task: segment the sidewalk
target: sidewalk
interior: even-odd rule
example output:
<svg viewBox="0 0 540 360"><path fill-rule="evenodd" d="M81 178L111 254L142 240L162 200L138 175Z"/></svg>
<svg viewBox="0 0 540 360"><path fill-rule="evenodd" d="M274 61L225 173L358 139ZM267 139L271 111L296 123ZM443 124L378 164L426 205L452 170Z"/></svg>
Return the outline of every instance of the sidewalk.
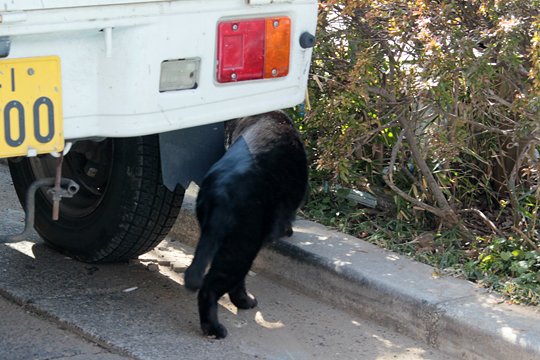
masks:
<svg viewBox="0 0 540 360"><path fill-rule="evenodd" d="M467 281L448 277L437 277L432 267L419 263L356 238L334 231L310 221L300 220L295 223L293 237L280 240L270 248L263 250L256 261L254 270L261 271L293 287L322 299L336 306L422 341L459 359L477 359L526 360L540 359L540 309L505 304L502 299ZM182 212L169 236L187 244L195 246L198 236L198 226L194 215L195 191L190 188L186 193Z"/></svg>

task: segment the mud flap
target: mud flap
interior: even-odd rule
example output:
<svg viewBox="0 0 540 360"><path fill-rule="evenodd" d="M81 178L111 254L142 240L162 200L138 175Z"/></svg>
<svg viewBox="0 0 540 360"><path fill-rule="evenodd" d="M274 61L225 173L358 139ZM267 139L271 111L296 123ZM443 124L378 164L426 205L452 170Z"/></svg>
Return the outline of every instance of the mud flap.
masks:
<svg viewBox="0 0 540 360"><path fill-rule="evenodd" d="M186 189L191 181L200 184L205 174L215 162L221 158L225 151L224 144L224 123L218 123L168 132L159 134L160 152L163 183L171 192L179 184Z"/></svg>

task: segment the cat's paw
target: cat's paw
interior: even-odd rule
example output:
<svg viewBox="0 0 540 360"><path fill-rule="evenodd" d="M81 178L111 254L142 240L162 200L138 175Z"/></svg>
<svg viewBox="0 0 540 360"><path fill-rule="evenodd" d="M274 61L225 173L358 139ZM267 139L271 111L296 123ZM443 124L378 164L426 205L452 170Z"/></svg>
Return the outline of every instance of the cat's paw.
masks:
<svg viewBox="0 0 540 360"><path fill-rule="evenodd" d="M237 308L242 309L250 309L256 307L258 303L257 299L252 295L250 294L245 293L240 295L233 293L229 293L229 296L231 301Z"/></svg>
<svg viewBox="0 0 540 360"><path fill-rule="evenodd" d="M191 291L195 291L199 290L202 286L203 282L203 274L199 271L191 266L186 269L186 270L184 274L184 285L187 289Z"/></svg>
<svg viewBox="0 0 540 360"><path fill-rule="evenodd" d="M213 324L207 323L205 324L201 324L202 331L205 336L213 337L216 339L222 339L226 337L228 333L227 330L222 324L218 323Z"/></svg>
<svg viewBox="0 0 540 360"><path fill-rule="evenodd" d="M291 237L293 235L293 231L292 226L287 228L286 227L285 234L287 237Z"/></svg>

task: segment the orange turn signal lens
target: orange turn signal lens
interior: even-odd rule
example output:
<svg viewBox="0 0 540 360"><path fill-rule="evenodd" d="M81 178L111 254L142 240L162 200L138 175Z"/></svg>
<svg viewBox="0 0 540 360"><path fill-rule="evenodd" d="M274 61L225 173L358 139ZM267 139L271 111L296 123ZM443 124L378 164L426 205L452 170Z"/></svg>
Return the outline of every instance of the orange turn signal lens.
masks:
<svg viewBox="0 0 540 360"><path fill-rule="evenodd" d="M266 19L265 55L264 78L283 77L287 75L289 71L290 41L291 20L287 17L278 17L276 18L270 18Z"/></svg>

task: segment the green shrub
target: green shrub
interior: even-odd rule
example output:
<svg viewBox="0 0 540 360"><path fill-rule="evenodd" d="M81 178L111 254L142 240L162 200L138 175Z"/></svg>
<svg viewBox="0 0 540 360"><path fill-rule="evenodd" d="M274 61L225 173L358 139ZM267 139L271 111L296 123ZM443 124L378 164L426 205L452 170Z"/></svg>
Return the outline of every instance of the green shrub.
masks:
<svg viewBox="0 0 540 360"><path fill-rule="evenodd" d="M527 298L533 303L538 290L529 273L519 271L528 259L513 257L495 263L512 263L497 271L485 267L491 246L501 239L517 239L523 253L534 254L540 244L538 215L540 193L540 0L407 1L328 0L320 2L319 25L305 116L297 112L296 117L306 141L312 167L313 189L311 201L304 210L306 215L355 234L411 254L419 249L416 238L427 232L435 232L431 252L424 249L416 257L443 267L459 266L470 274L477 270L480 278L495 275L514 279L510 283L520 289L506 292L526 294L512 297L517 300ZM358 189L391 199L395 202L393 211L375 212L350 203L335 190L343 187ZM452 247L435 243L443 239L451 239ZM538 265L530 265L531 273Z"/></svg>

